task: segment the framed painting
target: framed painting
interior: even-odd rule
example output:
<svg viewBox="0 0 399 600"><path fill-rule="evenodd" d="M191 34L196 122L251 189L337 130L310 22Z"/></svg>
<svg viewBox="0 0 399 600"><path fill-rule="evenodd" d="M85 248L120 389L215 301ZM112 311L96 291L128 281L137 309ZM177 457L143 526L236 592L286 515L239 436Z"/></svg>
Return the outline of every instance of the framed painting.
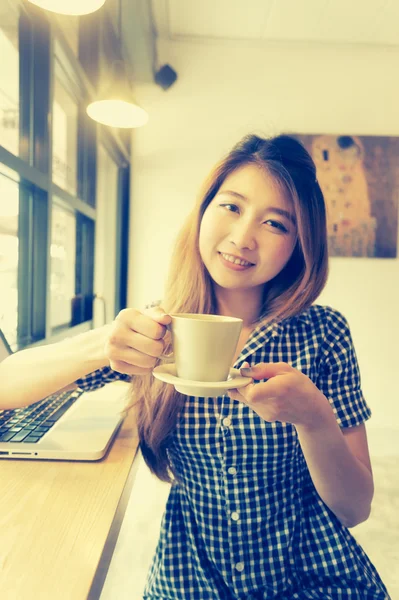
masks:
<svg viewBox="0 0 399 600"><path fill-rule="evenodd" d="M397 258L399 177L399 138L382 136L324 135L290 134L301 142L310 153L316 165L318 181L323 192L327 209L328 238L330 256Z"/></svg>

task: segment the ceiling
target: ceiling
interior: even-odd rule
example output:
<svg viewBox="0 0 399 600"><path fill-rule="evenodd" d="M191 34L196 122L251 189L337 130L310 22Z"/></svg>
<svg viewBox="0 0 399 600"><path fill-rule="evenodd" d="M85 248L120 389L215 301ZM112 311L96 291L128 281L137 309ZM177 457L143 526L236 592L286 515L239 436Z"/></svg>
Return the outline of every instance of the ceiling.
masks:
<svg viewBox="0 0 399 600"><path fill-rule="evenodd" d="M239 43L255 45L262 45L272 41L332 43L337 44L360 44L399 45L399 0L152 0L152 10L155 28L159 38L176 41L191 41L203 43Z"/></svg>

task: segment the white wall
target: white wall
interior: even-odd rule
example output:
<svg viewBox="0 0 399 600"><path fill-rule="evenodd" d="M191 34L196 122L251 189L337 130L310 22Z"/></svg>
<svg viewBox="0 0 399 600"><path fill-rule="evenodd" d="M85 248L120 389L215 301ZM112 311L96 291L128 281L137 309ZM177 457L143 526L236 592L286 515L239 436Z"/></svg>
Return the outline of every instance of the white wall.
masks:
<svg viewBox="0 0 399 600"><path fill-rule="evenodd" d="M398 80L399 49L381 47L277 44L261 48L227 43L221 46L176 42L160 42L159 51L163 62L168 62L177 70L179 78L174 86L165 92L158 88L140 100L150 112L149 125L133 133L132 201L131 206L131 244L129 262L129 306L141 307L148 300L161 298L172 242L185 216L191 208L200 183L216 160L246 132L274 134L286 131L305 133L343 133L363 135L399 135ZM389 259L332 258L328 284L319 301L337 307L349 319L361 368L364 392L374 413L368 428L385 428L383 439L388 440L388 428L399 428L399 396L397 380L399 353L396 338L399 333L399 260Z"/></svg>

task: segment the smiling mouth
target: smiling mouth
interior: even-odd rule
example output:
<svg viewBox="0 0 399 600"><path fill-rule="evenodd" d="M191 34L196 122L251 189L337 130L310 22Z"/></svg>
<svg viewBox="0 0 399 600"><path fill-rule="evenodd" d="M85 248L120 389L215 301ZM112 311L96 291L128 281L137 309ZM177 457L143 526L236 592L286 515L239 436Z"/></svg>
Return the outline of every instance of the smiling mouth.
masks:
<svg viewBox="0 0 399 600"><path fill-rule="evenodd" d="M254 263L241 259L232 255L220 252L218 253L227 261L233 264L242 266L247 267L254 266Z"/></svg>

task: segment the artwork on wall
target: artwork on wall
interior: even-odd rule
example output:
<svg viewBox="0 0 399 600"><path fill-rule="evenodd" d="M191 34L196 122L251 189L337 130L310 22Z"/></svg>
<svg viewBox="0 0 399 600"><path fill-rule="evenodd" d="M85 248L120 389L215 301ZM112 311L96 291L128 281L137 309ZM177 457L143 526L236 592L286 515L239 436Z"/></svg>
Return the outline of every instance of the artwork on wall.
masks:
<svg viewBox="0 0 399 600"><path fill-rule="evenodd" d="M326 200L329 248L330 256L339 256L393 258L397 257L399 177L399 137L340 135L314 135L290 134L301 142L310 153L316 165L318 180Z"/></svg>

